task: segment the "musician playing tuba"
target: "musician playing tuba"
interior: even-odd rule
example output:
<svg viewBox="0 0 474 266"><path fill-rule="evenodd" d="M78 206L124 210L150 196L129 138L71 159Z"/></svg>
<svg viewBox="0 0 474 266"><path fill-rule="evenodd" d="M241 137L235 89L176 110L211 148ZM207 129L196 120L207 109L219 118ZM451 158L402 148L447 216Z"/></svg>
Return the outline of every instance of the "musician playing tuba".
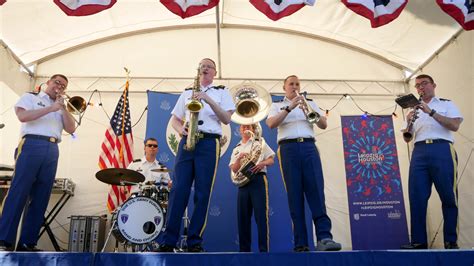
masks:
<svg viewBox="0 0 474 266"><path fill-rule="evenodd" d="M172 112L171 125L182 137L179 144L174 167L174 180L169 203L166 229L163 234L158 251L163 252L173 252L177 245L183 215L188 202L191 186L194 182L195 193L194 202L194 212L190 215L191 219L187 234L187 252L203 252L201 244L203 240L202 235L204 231L207 217L210 195L214 181L220 153L220 147L219 143L222 133L221 123L228 124L231 120L231 116L236 108L226 87L213 85L213 81L216 74L216 66L213 60L206 58L199 63L199 90L187 89L181 94ZM201 101L202 107L197 118L196 141L193 150L188 150L184 148L187 144L188 129L184 121L189 121L190 117L189 102L194 100Z"/></svg>
<svg viewBox="0 0 474 266"><path fill-rule="evenodd" d="M240 125L240 134L242 139L233 150L229 166L232 172L232 181L239 187L238 191L237 214L238 219L239 247L240 252L251 252L251 222L252 212L255 213L255 220L257 224L258 232L258 246L260 252L269 252L268 205L268 183L266 173L267 166L273 165L275 153L265 142L261 136L259 123L250 125Z"/></svg>

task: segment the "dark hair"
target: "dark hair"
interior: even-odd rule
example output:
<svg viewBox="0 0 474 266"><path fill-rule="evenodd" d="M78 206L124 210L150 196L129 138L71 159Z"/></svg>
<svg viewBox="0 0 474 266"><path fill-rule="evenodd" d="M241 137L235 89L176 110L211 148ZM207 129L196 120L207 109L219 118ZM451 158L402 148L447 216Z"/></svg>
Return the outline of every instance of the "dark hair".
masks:
<svg viewBox="0 0 474 266"><path fill-rule="evenodd" d="M55 74L51 76L50 80L51 80L57 77L61 77L62 78L68 82L68 79L65 75L61 74Z"/></svg>
<svg viewBox="0 0 474 266"><path fill-rule="evenodd" d="M151 137L150 137L146 139L145 138L144 144L147 145L145 144L149 141L154 141L158 143L158 142L155 138Z"/></svg>
<svg viewBox="0 0 474 266"><path fill-rule="evenodd" d="M417 76L416 79L420 79L424 78L429 79L431 83L435 83L434 82L433 78L429 75L425 74L421 74Z"/></svg>
<svg viewBox="0 0 474 266"><path fill-rule="evenodd" d="M217 67L215 61L209 58L204 58L200 61L207 60L208 60L212 62L214 66L215 69Z"/></svg>

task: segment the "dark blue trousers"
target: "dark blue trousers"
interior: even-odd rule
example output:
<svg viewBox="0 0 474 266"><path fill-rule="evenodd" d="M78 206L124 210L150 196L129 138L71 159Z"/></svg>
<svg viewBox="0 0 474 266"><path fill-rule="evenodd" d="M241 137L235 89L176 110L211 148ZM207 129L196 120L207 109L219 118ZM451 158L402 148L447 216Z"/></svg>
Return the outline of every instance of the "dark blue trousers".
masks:
<svg viewBox="0 0 474 266"><path fill-rule="evenodd" d="M182 138L179 145L174 168L175 173L172 188L170 194L166 226L161 243L170 246L176 246L180 233L182 218L188 202L192 186L194 181L194 209L190 219L190 223L187 236L187 246L190 247L202 243L202 236L206 226L209 204L218 164L218 160L220 153L220 147L218 138L206 138L200 139L196 145L195 150L191 152L184 150L183 146L186 142L186 138Z"/></svg>
<svg viewBox="0 0 474 266"><path fill-rule="evenodd" d="M411 235L413 243L428 243L426 225L427 206L433 184L434 184L442 203L442 209L444 221L443 233L445 242L457 242L458 217L457 194L457 156L452 144L446 141L445 142L433 143L429 144L422 142L417 142L413 150L409 173L409 194L411 214Z"/></svg>
<svg viewBox="0 0 474 266"><path fill-rule="evenodd" d="M16 237L18 225L25 205L28 205L23 220L21 234L18 244L24 244L33 246L37 244L39 232L44 221L44 214L48 205L52 187L55 177L57 168L59 153L57 144L49 142L45 140L29 139L22 139L18 147L16 159L15 169L11 186L8 192L0 221L0 240L4 241L6 245L14 245Z"/></svg>
<svg viewBox="0 0 474 266"><path fill-rule="evenodd" d="M256 176L246 185L238 189L237 213L238 221L239 240L240 252L251 252L251 223L252 213L254 213L258 231L258 246L260 252L269 252L269 211L268 188L268 181L266 176L263 172Z"/></svg>
<svg viewBox="0 0 474 266"><path fill-rule="evenodd" d="M287 193L290 212L293 224L294 242L295 247L308 246L307 230L305 220L305 214L304 201L305 197L312 214L312 219L316 228L316 235L318 240L329 238L332 239L331 228L331 221L326 212L324 189L324 182L321 162L318 150L313 142L293 142L279 145L278 155L284 183Z"/></svg>

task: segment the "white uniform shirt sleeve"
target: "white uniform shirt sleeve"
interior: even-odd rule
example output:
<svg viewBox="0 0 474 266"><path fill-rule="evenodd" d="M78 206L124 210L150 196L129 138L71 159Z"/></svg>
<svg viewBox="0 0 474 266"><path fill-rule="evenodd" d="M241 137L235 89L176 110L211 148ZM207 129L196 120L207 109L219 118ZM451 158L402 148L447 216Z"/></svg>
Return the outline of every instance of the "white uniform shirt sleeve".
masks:
<svg viewBox="0 0 474 266"><path fill-rule="evenodd" d="M232 97L228 89L226 87L223 91L223 92L221 95L221 108L226 111L235 111L235 105L233 101Z"/></svg>
<svg viewBox="0 0 474 266"><path fill-rule="evenodd" d="M269 158L270 157L275 156L275 153L267 144L265 140L263 140L262 151L262 156L263 154L261 161L262 161Z"/></svg>
<svg viewBox="0 0 474 266"><path fill-rule="evenodd" d="M238 148L241 146L238 146L234 148L232 152L230 160L229 165L230 166L235 163L237 159L237 155L240 153L240 149Z"/></svg>
<svg viewBox="0 0 474 266"><path fill-rule="evenodd" d="M185 97L186 91L184 91L179 97L177 102L176 103L174 108L171 113L172 114L176 116L178 118L182 120L186 119L185 118L186 112L185 106L186 96Z"/></svg>
<svg viewBox="0 0 474 266"><path fill-rule="evenodd" d="M276 115L280 112L280 108L278 103L272 103L270 109L268 116L268 118L272 117Z"/></svg>
<svg viewBox="0 0 474 266"><path fill-rule="evenodd" d="M447 107L448 105L447 111L448 109L447 116L447 117L454 118L463 118L463 117L456 105L451 101L446 101Z"/></svg>
<svg viewBox="0 0 474 266"><path fill-rule="evenodd" d="M37 97L35 95L28 93L22 96L15 105L15 107L19 107L24 109L27 110L32 110L33 108L33 97Z"/></svg>

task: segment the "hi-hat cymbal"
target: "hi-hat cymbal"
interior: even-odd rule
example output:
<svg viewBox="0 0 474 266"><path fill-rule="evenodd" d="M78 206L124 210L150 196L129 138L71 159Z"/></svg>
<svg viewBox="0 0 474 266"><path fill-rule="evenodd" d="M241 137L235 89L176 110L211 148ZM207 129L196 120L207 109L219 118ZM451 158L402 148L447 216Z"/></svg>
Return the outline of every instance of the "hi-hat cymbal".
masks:
<svg viewBox="0 0 474 266"><path fill-rule="evenodd" d="M154 172L170 172L172 171L166 168L158 168L156 169L152 169L149 171Z"/></svg>
<svg viewBox="0 0 474 266"><path fill-rule="evenodd" d="M144 181L145 179L144 175L136 171L128 169L120 168L109 168L101 170L96 173L96 178L101 181L108 184L113 185L131 185L134 183L139 183Z"/></svg>

